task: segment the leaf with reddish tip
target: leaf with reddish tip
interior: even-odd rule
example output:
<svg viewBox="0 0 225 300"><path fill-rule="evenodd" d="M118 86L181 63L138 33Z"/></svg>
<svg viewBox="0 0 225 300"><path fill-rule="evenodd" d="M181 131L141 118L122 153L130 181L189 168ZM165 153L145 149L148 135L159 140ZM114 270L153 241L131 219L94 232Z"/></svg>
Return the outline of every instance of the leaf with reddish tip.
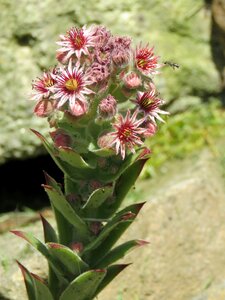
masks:
<svg viewBox="0 0 225 300"><path fill-rule="evenodd" d="M89 253L90 257L89 256L88 261L89 265L93 266L94 265L96 261L100 261L109 251L118 240L121 236L126 230L133 222L137 216L138 213L145 203L144 201L144 203L140 203L131 205L125 208L116 214L114 218L110 221L108 223L105 227L107 226L111 226L117 221L117 225L111 230L109 235L102 241L98 245L98 246ZM123 220L123 216L127 216L127 213L132 216L132 218ZM102 234L100 233L99 237ZM97 239L99 238L98 236Z"/></svg>
<svg viewBox="0 0 225 300"><path fill-rule="evenodd" d="M52 295L48 287L42 278L41 278L37 275L32 273L29 275L31 275L35 284L36 289L35 290L35 296L36 294L35 300L54 300Z"/></svg>
<svg viewBox="0 0 225 300"><path fill-rule="evenodd" d="M52 186L53 188L60 192L61 190L61 184L57 182L56 181L53 177L51 177L46 171L42 171L44 172L45 179L46 181L46 185Z"/></svg>
<svg viewBox="0 0 225 300"><path fill-rule="evenodd" d="M136 216L138 211L140 210L140 206L144 204L133 204L135 205L131 205L117 213L103 228L102 230L96 239L95 239L84 248L83 254L85 255L88 253L94 260L95 254L93 257L93 251L96 255L96 259L100 257L98 256L103 254L103 257L106 253L107 252L102 252L102 247L103 243L105 245L106 240L111 240L110 247L107 251L113 246L112 241L117 240L125 230L132 223ZM132 212L132 218L127 219L122 217L128 213L128 211L130 215ZM96 249L98 249L98 252L94 251ZM116 240L115 238L114 236L116 236ZM120 229L123 228L122 230Z"/></svg>
<svg viewBox="0 0 225 300"><path fill-rule="evenodd" d="M29 300L54 300L48 287L45 283L44 280L37 275L29 272L22 264L17 261L18 265L20 268L22 272L24 279L26 287L27 293Z"/></svg>
<svg viewBox="0 0 225 300"><path fill-rule="evenodd" d="M69 273L72 277L73 278L87 270L88 270L88 266L80 257L77 253L73 251L69 248L63 245L56 243L49 243L47 244L50 254L63 265L65 269L65 273Z"/></svg>
<svg viewBox="0 0 225 300"><path fill-rule="evenodd" d="M48 221L40 214L41 219L43 227L45 241L46 243L49 242L58 242L58 239L56 233L54 229Z"/></svg>
<svg viewBox="0 0 225 300"><path fill-rule="evenodd" d="M78 237L82 240L80 241L84 241L88 238L89 234L89 231L86 224L85 223L78 215L67 200L66 199L61 191L55 189L51 186L47 185L43 185L44 188L49 197L50 200L53 206L54 207L65 217L67 221L75 227Z"/></svg>
<svg viewBox="0 0 225 300"><path fill-rule="evenodd" d="M99 285L94 295L93 294L93 298L97 296L114 278L127 267L131 264L119 264L117 265L113 265L107 268L107 273L105 277Z"/></svg>
<svg viewBox="0 0 225 300"><path fill-rule="evenodd" d="M12 233L22 238L28 242L29 243L42 254L43 254L48 260L50 256L47 248L45 244L44 244L39 240L36 238L30 233L26 233L22 231L12 230L11 231Z"/></svg>
<svg viewBox="0 0 225 300"><path fill-rule="evenodd" d="M55 259L55 258L51 256L46 245L32 235L33 234L23 232L21 231L12 230L11 232L16 235L24 239L29 243L37 250L46 258L56 274L57 274L58 278L63 282L67 281L66 280L64 277L64 275L61 269L61 267Z"/></svg>
<svg viewBox="0 0 225 300"><path fill-rule="evenodd" d="M35 283L31 274L21 263L17 261L17 263L22 273L24 280L27 292L27 293L29 300L36 300L35 293Z"/></svg>
<svg viewBox="0 0 225 300"><path fill-rule="evenodd" d="M79 276L73 280L70 284L64 291L61 296L59 300L73 300L77 297L78 298L79 296L79 300L82 300L93 299L97 289L103 280L106 275L106 270L102 269L98 269L96 270L91 270L84 273Z"/></svg>
<svg viewBox="0 0 225 300"><path fill-rule="evenodd" d="M75 175L77 175L79 179L80 178L84 178L86 177L82 174L78 173L75 172L75 168L72 167L67 163L63 161L58 157L59 153L59 150L57 149L52 145L51 145L45 137L35 130L33 129L30 130L40 139L48 153L49 153L56 164L61 170L62 172L66 174L71 178L76 180L77 179ZM79 170L78 168L77 170Z"/></svg>
<svg viewBox="0 0 225 300"><path fill-rule="evenodd" d="M118 260L122 258L130 251L137 247L139 247L148 244L148 242L140 240L132 240L127 242L126 242L118 246L113 249L107 254L99 261L95 263L94 267L101 268L105 268L107 267Z"/></svg>

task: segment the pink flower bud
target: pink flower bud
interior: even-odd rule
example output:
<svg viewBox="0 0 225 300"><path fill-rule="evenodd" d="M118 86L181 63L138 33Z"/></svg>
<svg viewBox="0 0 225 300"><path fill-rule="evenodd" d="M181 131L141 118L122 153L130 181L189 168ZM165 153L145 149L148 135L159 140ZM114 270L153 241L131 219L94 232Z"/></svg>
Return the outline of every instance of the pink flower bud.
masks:
<svg viewBox="0 0 225 300"><path fill-rule="evenodd" d="M56 147L70 147L72 143L72 138L67 134L63 132L65 131L58 129L55 131L50 133L51 136Z"/></svg>
<svg viewBox="0 0 225 300"><path fill-rule="evenodd" d="M112 148L111 143L112 145L113 138L109 133L105 133L100 136L99 137L97 143L98 147L101 148Z"/></svg>
<svg viewBox="0 0 225 300"><path fill-rule="evenodd" d="M54 111L55 105L55 101L47 99L42 99L44 100L40 100L36 105L34 109L34 113L39 117L47 117Z"/></svg>
<svg viewBox="0 0 225 300"><path fill-rule="evenodd" d="M141 79L136 73L132 72L128 74L123 76L123 81L126 88L131 89L137 89L140 85L141 87L142 82Z"/></svg>
<svg viewBox="0 0 225 300"><path fill-rule="evenodd" d="M70 111L73 116L79 117L83 115L87 112L88 108L87 102L85 101L81 101L77 100L71 105L70 106Z"/></svg>
<svg viewBox="0 0 225 300"><path fill-rule="evenodd" d="M157 127L156 124L151 123L153 122L147 121L148 122L144 123L146 130L143 134L143 135L145 138L153 136L156 132L157 131Z"/></svg>
<svg viewBox="0 0 225 300"><path fill-rule="evenodd" d="M110 119L115 116L115 115L117 111L117 102L115 98L113 96L109 95L104 99L102 100L101 101L98 108L99 114L102 117L106 119Z"/></svg>
<svg viewBox="0 0 225 300"><path fill-rule="evenodd" d="M65 52L57 51L56 55L56 59L61 63L64 64L68 63L68 59L69 61L67 54Z"/></svg>

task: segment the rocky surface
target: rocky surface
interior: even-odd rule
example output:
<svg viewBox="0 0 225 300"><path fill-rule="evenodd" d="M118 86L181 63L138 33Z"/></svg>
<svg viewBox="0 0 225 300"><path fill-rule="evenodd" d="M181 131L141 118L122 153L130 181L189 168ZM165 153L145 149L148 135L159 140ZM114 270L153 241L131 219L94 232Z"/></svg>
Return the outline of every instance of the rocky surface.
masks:
<svg viewBox="0 0 225 300"><path fill-rule="evenodd" d="M225 296L225 257L224 253L225 245L225 197L224 172L225 166L224 145L208 148L183 161L172 162L164 166L164 173L150 181L139 182L135 190L130 194L129 201L135 193L139 201L148 200L137 220L125 235L124 240L138 238L150 241L149 245L130 253L124 262L134 262L97 298L101 300L105 299L114 300L120 299L128 300L223 300ZM17 300L26 300L22 278L15 261L17 259L34 272L42 275L46 265L42 257L23 241L9 233L5 232L0 237L0 295L0 299ZM29 215L32 221L29 225L24 226L23 230L31 232L42 239L40 222L33 217ZM17 214L12 217L13 221L12 227L17 228L26 221ZM52 215L48 215L49 222L53 222ZM5 222L0 220L0 226Z"/></svg>
<svg viewBox="0 0 225 300"><path fill-rule="evenodd" d="M0 164L11 158L24 158L43 151L37 140L29 130L29 128L34 128L43 132L47 132L47 126L43 120L32 116L33 103L27 100L30 92L32 79L40 75L42 70L56 63L55 58L56 42L59 34L64 32L73 25L80 25L93 23L106 25L115 33L132 36L136 42L142 40L155 46L156 53L161 56L162 61L171 61L182 65L178 71L167 67L158 78L158 86L165 100L180 98L185 99L186 95L193 96L200 96L213 93L218 90L218 77L210 56L209 38L210 24L210 15L205 12L203 0L178 1L168 0L155 0L154 2L146 0L123 0L95 1L61 0L57 1L51 0L40 1L32 0L22 0L18 1L6 0L0 0L0 27L2 28L0 38L0 87L1 91L0 98L0 109L1 113L0 124Z"/></svg>

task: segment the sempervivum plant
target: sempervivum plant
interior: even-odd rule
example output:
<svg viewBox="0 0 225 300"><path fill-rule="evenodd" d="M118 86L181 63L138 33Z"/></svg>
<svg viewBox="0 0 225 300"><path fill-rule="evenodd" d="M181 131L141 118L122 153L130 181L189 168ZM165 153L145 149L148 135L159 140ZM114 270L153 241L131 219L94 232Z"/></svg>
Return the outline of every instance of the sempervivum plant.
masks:
<svg viewBox="0 0 225 300"><path fill-rule="evenodd" d="M115 263L132 249L148 243L141 240L134 240L115 246L119 238L133 222L144 203L134 204L120 210L121 203L139 175L150 155L150 151L144 144L145 139L154 135L157 128L157 120L163 121L159 114L168 114L159 108L163 103L153 82L153 76L158 73L159 57L154 54L154 50L149 45L132 48L130 37L113 36L104 26L85 26L81 28L72 28L56 42L60 47L57 52L58 65L44 73L32 83L33 90L31 98L37 102L33 112L38 116L48 118L51 130L47 138L37 131L32 130L42 142L56 164L64 174L64 183L58 183L49 175L45 173L46 182L43 186L49 197L57 225L56 231L43 216L42 218L45 242L40 241L29 233L14 230L13 233L24 239L40 252L48 260L49 268L48 278L43 279L29 271L19 262L25 281L29 300L91 300L121 272L128 265Z"/></svg>

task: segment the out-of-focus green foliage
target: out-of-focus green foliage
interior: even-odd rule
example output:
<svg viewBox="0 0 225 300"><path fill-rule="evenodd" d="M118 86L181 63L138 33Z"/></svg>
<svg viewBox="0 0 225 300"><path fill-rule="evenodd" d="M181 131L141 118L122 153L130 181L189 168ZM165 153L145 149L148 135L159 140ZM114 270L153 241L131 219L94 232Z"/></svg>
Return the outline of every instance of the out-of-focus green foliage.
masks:
<svg viewBox="0 0 225 300"><path fill-rule="evenodd" d="M142 175L145 177L153 176L155 172L163 171L162 165L167 161L174 159L174 158L181 159L206 145L213 151L215 155L218 155L216 148L214 146L214 140L221 138L225 139L225 111L221 107L219 102L215 99L212 102L198 105L182 113L176 115L172 117L168 117L165 124L161 126L157 134L151 139L149 139L149 145L153 152L154 159L150 160L146 166Z"/></svg>

